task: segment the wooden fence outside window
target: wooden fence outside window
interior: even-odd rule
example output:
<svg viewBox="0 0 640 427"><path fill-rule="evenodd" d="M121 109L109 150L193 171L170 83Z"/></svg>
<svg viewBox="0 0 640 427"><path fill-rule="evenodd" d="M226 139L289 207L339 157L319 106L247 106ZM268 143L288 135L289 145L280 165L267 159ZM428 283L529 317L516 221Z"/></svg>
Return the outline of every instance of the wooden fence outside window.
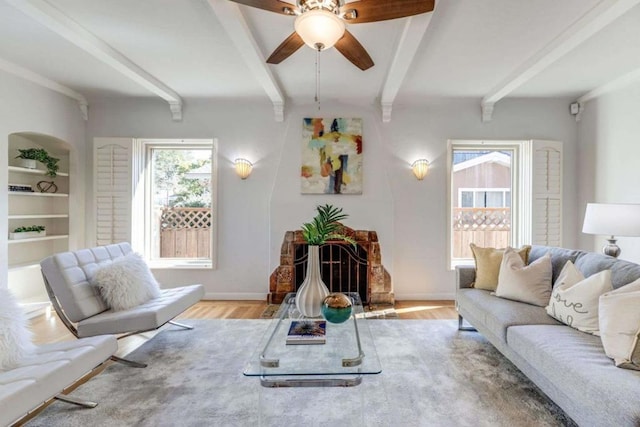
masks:
<svg viewBox="0 0 640 427"><path fill-rule="evenodd" d="M482 247L489 247L504 248L510 244L511 232L511 215L510 208L454 208L452 221L453 229L452 253L454 258L473 258L469 244L472 243Z"/></svg>
<svg viewBox="0 0 640 427"><path fill-rule="evenodd" d="M212 214L210 208L166 208L162 210L160 217L160 258L205 258L209 259L211 255L211 220Z"/></svg>

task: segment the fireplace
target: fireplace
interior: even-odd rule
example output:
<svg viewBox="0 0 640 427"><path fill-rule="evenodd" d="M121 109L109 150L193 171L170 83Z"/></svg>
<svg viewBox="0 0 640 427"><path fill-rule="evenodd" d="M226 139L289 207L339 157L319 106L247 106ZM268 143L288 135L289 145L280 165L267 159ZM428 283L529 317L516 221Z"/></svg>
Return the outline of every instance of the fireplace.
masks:
<svg viewBox="0 0 640 427"><path fill-rule="evenodd" d="M394 298L390 276L382 264L379 244L376 231L354 230L344 226L343 233L353 238L357 244L355 248L346 242L338 241L331 241L320 247L321 277L331 292L352 292L359 293L363 304L394 304ZM288 292L295 292L302 282L306 274L308 247L302 236L301 231L286 231L281 248L280 264L270 276L269 303L280 303Z"/></svg>

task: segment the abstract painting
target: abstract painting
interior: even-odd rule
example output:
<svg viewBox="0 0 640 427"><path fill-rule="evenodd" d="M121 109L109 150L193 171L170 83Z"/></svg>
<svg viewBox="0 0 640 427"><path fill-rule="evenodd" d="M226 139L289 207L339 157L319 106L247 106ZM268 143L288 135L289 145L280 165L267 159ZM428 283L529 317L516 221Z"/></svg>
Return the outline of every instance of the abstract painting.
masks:
<svg viewBox="0 0 640 427"><path fill-rule="evenodd" d="M362 118L304 118L303 123L302 157L301 176L301 194L362 194Z"/></svg>

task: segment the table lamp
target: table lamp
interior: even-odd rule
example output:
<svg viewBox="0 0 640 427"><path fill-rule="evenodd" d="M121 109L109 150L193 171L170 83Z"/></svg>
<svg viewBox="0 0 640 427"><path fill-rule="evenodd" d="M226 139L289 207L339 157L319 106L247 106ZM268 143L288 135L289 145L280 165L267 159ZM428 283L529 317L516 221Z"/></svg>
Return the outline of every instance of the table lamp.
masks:
<svg viewBox="0 0 640 427"><path fill-rule="evenodd" d="M615 236L635 237L640 236L640 204L620 204L588 203L586 208L582 232L584 233L598 235L609 235L608 242L603 248L603 253L610 256L617 257L621 254L621 249L617 246Z"/></svg>

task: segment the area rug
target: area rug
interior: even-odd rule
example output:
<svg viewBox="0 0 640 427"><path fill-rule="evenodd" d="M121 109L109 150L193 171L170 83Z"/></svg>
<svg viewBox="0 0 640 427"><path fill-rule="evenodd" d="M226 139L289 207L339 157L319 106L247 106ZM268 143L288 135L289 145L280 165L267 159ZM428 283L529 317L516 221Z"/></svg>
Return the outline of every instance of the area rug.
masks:
<svg viewBox="0 0 640 427"><path fill-rule="evenodd" d="M268 389L260 386L257 379L243 376L244 366L269 323L265 320L191 320L195 330L167 329L128 355L130 359L149 363L146 369L137 369L114 363L102 373L74 391L72 395L96 400L99 404L95 409L84 409L56 401L26 425L31 426L240 426L398 426L575 426L567 416L477 332L460 332L454 320L377 320L369 322L383 370L381 374L366 377L358 387Z"/></svg>

